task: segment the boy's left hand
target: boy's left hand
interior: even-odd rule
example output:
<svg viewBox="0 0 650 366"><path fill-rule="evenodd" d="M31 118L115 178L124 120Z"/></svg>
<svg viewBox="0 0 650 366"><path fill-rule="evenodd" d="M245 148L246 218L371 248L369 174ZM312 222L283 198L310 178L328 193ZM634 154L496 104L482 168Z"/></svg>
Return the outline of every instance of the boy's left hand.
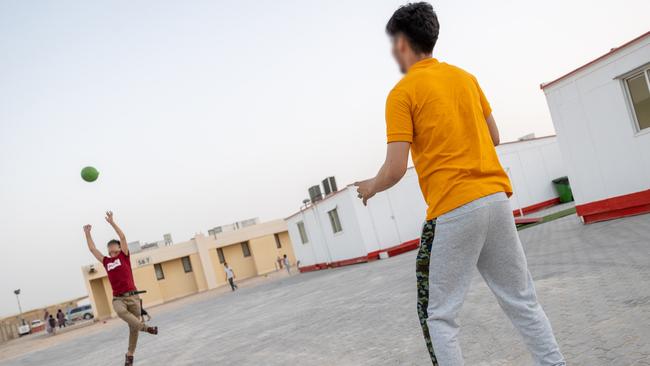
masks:
<svg viewBox="0 0 650 366"><path fill-rule="evenodd" d="M113 216L113 212L111 211L107 211L106 214L105 220L110 224L114 224Z"/></svg>

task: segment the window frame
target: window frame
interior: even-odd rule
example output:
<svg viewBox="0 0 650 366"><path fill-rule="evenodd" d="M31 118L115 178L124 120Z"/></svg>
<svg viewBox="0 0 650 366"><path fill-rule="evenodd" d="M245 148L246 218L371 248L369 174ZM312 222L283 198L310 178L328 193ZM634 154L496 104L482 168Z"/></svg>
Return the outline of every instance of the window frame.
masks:
<svg viewBox="0 0 650 366"><path fill-rule="evenodd" d="M222 248L216 248L218 259L220 264L222 264L226 262L225 256Z"/></svg>
<svg viewBox="0 0 650 366"><path fill-rule="evenodd" d="M309 243L309 238L307 234L306 228L304 222L305 221L299 221L296 223L297 229L298 229L300 238L303 245Z"/></svg>
<svg viewBox="0 0 650 366"><path fill-rule="evenodd" d="M162 263L155 263L154 265L154 269L155 275L157 280L160 281L165 279L165 276L164 271L162 267Z"/></svg>
<svg viewBox="0 0 650 366"><path fill-rule="evenodd" d="M279 236L278 233L274 233L274 238L276 243L276 247L277 249L281 249L282 248L282 244Z"/></svg>
<svg viewBox="0 0 650 366"><path fill-rule="evenodd" d="M339 214L338 213L337 207L336 207L326 212L327 213L329 218L331 228L334 235L335 235L339 234L343 232L343 230Z"/></svg>
<svg viewBox="0 0 650 366"><path fill-rule="evenodd" d="M189 256L185 256L181 258L181 260L183 267L184 273L189 273L193 272L193 269L190 257ZM186 265L187 263L187 267ZM189 270L188 268L189 266Z"/></svg>
<svg viewBox="0 0 650 366"><path fill-rule="evenodd" d="M243 257L251 257L252 255L250 248L249 242L247 241L241 243L240 244L242 251Z"/></svg>
<svg viewBox="0 0 650 366"><path fill-rule="evenodd" d="M628 81L639 76L644 76L649 93L650 91L650 63L635 69L619 77L620 81L621 81L625 96L626 105L632 121L634 135L637 136L650 133L650 127L641 128L638 120L636 111L629 87Z"/></svg>

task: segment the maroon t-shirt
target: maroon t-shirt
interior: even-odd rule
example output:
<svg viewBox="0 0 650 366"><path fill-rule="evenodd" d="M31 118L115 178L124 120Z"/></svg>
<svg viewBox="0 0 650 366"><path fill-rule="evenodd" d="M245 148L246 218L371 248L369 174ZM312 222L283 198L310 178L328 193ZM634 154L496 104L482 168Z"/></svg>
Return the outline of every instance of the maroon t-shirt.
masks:
<svg viewBox="0 0 650 366"><path fill-rule="evenodd" d="M126 292L136 291L136 287L134 282L130 260L130 256L125 255L121 250L117 257L103 257L103 265L107 272L109 281L113 291L113 295L116 296Z"/></svg>

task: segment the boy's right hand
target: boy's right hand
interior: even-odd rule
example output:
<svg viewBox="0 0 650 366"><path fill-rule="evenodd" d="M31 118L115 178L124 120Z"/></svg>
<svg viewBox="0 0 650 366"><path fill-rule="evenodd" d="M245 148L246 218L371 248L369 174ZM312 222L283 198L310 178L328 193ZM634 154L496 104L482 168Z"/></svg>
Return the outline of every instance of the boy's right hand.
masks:
<svg viewBox="0 0 650 366"><path fill-rule="evenodd" d="M83 229L86 234L89 234L91 230L92 226L89 224L83 226Z"/></svg>

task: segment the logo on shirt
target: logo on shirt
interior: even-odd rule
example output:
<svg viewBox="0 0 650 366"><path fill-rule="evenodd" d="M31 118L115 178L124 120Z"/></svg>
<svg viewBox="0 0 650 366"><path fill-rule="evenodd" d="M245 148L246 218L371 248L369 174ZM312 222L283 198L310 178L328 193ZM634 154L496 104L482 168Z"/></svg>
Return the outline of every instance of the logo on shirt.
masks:
<svg viewBox="0 0 650 366"><path fill-rule="evenodd" d="M110 271L122 265L120 259L118 259L113 262L108 264L107 267L107 271Z"/></svg>

